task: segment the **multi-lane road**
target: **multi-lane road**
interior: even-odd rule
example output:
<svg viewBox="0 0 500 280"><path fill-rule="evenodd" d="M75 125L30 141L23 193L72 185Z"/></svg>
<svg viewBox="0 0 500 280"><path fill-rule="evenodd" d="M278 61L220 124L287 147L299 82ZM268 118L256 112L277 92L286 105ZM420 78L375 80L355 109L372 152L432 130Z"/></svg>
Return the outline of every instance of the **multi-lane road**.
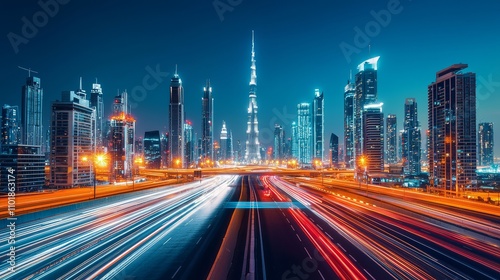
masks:
<svg viewBox="0 0 500 280"><path fill-rule="evenodd" d="M352 182L303 178L264 176L217 176L201 181L120 195L111 202L89 203L70 211L16 225L16 272L9 271L9 264L2 259L0 266L0 279L241 279L500 279L500 215L496 208L449 199L437 199L433 196L371 186L359 186ZM5 237L9 229L1 229L0 251L8 253L9 247Z"/></svg>

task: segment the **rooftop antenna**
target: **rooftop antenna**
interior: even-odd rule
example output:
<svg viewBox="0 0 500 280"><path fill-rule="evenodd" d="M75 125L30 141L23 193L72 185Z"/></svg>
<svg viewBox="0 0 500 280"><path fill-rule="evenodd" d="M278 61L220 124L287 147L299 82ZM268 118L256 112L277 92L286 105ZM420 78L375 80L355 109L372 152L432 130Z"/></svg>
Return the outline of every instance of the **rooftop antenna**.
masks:
<svg viewBox="0 0 500 280"><path fill-rule="evenodd" d="M98 84L98 81L96 76L95 81L95 83Z"/></svg>
<svg viewBox="0 0 500 280"><path fill-rule="evenodd" d="M369 55L371 55L371 44L369 44L368 48L369 46Z"/></svg>
<svg viewBox="0 0 500 280"><path fill-rule="evenodd" d="M175 68L175 76L178 76L177 65L176 63Z"/></svg>
<svg viewBox="0 0 500 280"><path fill-rule="evenodd" d="M31 77L31 72L35 73L39 73L36 71L30 69L32 68L26 68L19 66L18 67L18 68L29 72L28 73L29 77Z"/></svg>
<svg viewBox="0 0 500 280"><path fill-rule="evenodd" d="M80 84L79 89L82 90L82 78L80 75Z"/></svg>
<svg viewBox="0 0 500 280"><path fill-rule="evenodd" d="M350 71L349 80L352 81L352 69L350 69Z"/></svg>

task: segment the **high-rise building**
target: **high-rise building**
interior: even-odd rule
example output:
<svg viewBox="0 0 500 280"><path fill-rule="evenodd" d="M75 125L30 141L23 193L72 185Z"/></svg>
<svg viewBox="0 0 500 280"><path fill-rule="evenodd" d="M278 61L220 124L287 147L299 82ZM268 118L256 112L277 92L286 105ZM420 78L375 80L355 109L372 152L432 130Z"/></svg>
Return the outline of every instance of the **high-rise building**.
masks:
<svg viewBox="0 0 500 280"><path fill-rule="evenodd" d="M354 101L354 146L355 162L356 164L360 163L359 159L363 154L363 144L364 136L362 119L362 115L364 110L364 106L368 104L375 103L377 100L377 73L379 56L367 60L358 65L358 72L355 76L355 83L356 89Z"/></svg>
<svg viewBox="0 0 500 280"><path fill-rule="evenodd" d="M142 137L139 137L135 139L135 143L134 152L135 157L142 157L144 152L143 139Z"/></svg>
<svg viewBox="0 0 500 280"><path fill-rule="evenodd" d="M92 185L94 173L92 169L91 162L85 159L93 156L95 152L94 140L95 112L91 107L83 91L63 91L61 101L56 101L52 103L51 132L50 175L50 180L52 185L58 188L68 188L80 186L88 186Z"/></svg>
<svg viewBox="0 0 500 280"><path fill-rule="evenodd" d="M396 115L392 114L388 114L387 118L386 119L386 157L387 163L392 164L394 164L398 162L397 157L397 120Z"/></svg>
<svg viewBox="0 0 500 280"><path fill-rule="evenodd" d="M100 84L98 84L96 79L96 83L93 83L90 98L90 106L95 108L96 114L96 127L95 131L96 143L96 149L102 152L105 145L104 140L105 135L104 132L105 131L104 126L105 119L104 118L103 92Z"/></svg>
<svg viewBox="0 0 500 280"><path fill-rule="evenodd" d="M462 73L468 64L455 64L436 73L436 81L428 86L428 113L429 143L428 150L429 172L432 190L440 192L441 194L459 196L461 190L465 190L467 186L475 183L476 179L477 150L476 145L477 130L476 121L476 73Z"/></svg>
<svg viewBox="0 0 500 280"><path fill-rule="evenodd" d="M220 135L220 156L219 160L227 160L228 158L228 144L227 142L228 138L228 134L225 121L222 122L222 127Z"/></svg>
<svg viewBox="0 0 500 280"><path fill-rule="evenodd" d="M227 156L226 160L229 160L233 161L234 159L233 141L233 139L232 130L229 130L227 142Z"/></svg>
<svg viewBox="0 0 500 280"><path fill-rule="evenodd" d="M254 41L254 31L252 31L252 41L251 64L251 77L250 82L248 115L247 130L247 136L245 156L245 161L248 163L259 163L261 159L259 136L258 121L257 115L258 111L256 90L257 88L256 62L255 58Z"/></svg>
<svg viewBox="0 0 500 280"><path fill-rule="evenodd" d="M313 110L312 114L313 122L313 157L323 162L324 158L324 96L323 92L320 93L319 89L315 89L315 96L313 102Z"/></svg>
<svg viewBox="0 0 500 280"><path fill-rule="evenodd" d="M207 80L207 85L203 88L204 94L202 100L202 138L201 155L201 159L208 159L212 161L214 160L213 147L213 103L212 88L210 85L210 80Z"/></svg>
<svg viewBox="0 0 500 280"><path fill-rule="evenodd" d="M42 119L43 97L43 90L40 83L40 78L31 76L26 79L26 83L22 88L22 94L21 119L22 123L21 128L22 135L21 143L25 145L34 145L42 147L43 143L43 124Z"/></svg>
<svg viewBox="0 0 500 280"><path fill-rule="evenodd" d="M19 111L18 106L11 106L6 104L2 107L1 132L1 145L14 145L19 144L19 131L20 133L19 124Z"/></svg>
<svg viewBox="0 0 500 280"><path fill-rule="evenodd" d="M345 87L344 96L344 161L347 168L354 168L355 164L354 134L354 100L356 91L356 87L354 83L352 83L352 79L350 79Z"/></svg>
<svg viewBox="0 0 500 280"><path fill-rule="evenodd" d="M338 136L333 133L331 133L329 149L330 151L330 156L329 163L330 161L330 166L337 167L339 163L339 140Z"/></svg>
<svg viewBox="0 0 500 280"><path fill-rule="evenodd" d="M300 164L304 164L306 165L311 164L312 160L312 125L310 105L309 103L301 103L297 105L298 113L297 133L298 153L298 160Z"/></svg>
<svg viewBox="0 0 500 280"><path fill-rule="evenodd" d="M184 167L184 152L185 148L184 133L184 119L185 115L184 108L184 93L181 80L176 69L175 73L171 80L170 87L169 119L169 142L168 140L170 154L169 162L173 168L179 168Z"/></svg>
<svg viewBox="0 0 500 280"><path fill-rule="evenodd" d="M297 159L299 158L299 154L298 135L298 127L296 122L294 120L291 125L292 134L291 139L291 157L295 159Z"/></svg>
<svg viewBox="0 0 500 280"><path fill-rule="evenodd" d="M144 135L144 157L145 167L149 169L161 169L161 146L160 131L147 131Z"/></svg>
<svg viewBox="0 0 500 280"><path fill-rule="evenodd" d="M284 153L285 143L285 132L282 126L277 124L275 124L274 136L273 151L273 159L276 160L283 160L285 157Z"/></svg>
<svg viewBox="0 0 500 280"><path fill-rule="evenodd" d="M161 166L162 168L166 168L170 166L170 158L169 143L168 145L169 139L169 135L167 131L166 133L162 133L160 136L161 154L162 162Z"/></svg>
<svg viewBox="0 0 500 280"><path fill-rule="evenodd" d="M7 192L7 182L12 182L12 177L8 176L10 175L14 176L16 192L31 192L41 190L45 183L45 157L41 152L39 146L14 144L13 144L6 144L1 146L0 151L0 171L0 180L2 183L1 187L3 192ZM12 173L8 172L9 168L12 168Z"/></svg>
<svg viewBox="0 0 500 280"><path fill-rule="evenodd" d="M417 102L414 98L407 98L405 102L405 106L404 127L402 138L402 153L403 165L405 174L415 175L419 175L421 171L421 134L420 127L418 119Z"/></svg>
<svg viewBox="0 0 500 280"><path fill-rule="evenodd" d="M478 132L478 165L482 166L491 165L494 163L494 142L493 123L480 123L478 127L479 127Z"/></svg>
<svg viewBox="0 0 500 280"><path fill-rule="evenodd" d="M403 141L404 134L404 130L399 130L398 133L398 157L399 159L403 159L403 147L404 139Z"/></svg>
<svg viewBox="0 0 500 280"><path fill-rule="evenodd" d="M184 157L185 155L185 162L186 166L189 166L195 162L194 151L195 141L192 123L190 121L186 120L184 127L185 150Z"/></svg>
<svg viewBox="0 0 500 280"><path fill-rule="evenodd" d="M366 169L369 173L374 172L384 172L384 116L382 110L383 103L373 103L364 106L362 117L363 133L364 137L362 143L362 152L366 162Z"/></svg>
<svg viewBox="0 0 500 280"><path fill-rule="evenodd" d="M110 137L108 151L111 160L110 169L110 180L113 181L127 180L133 176L135 145L134 141L135 137L135 119L129 114L127 104L128 104L127 93L126 91L114 97L114 112L110 119Z"/></svg>

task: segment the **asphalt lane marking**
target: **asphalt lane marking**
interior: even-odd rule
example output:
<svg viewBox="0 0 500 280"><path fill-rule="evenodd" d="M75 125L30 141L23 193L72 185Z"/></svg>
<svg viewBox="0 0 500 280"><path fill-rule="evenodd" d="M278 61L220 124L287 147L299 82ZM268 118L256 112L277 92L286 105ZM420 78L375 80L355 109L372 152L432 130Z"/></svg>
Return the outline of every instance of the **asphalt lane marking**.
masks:
<svg viewBox="0 0 500 280"><path fill-rule="evenodd" d="M176 271L171 278L172 279L173 279L181 268L183 266L179 266L179 267Z"/></svg>
<svg viewBox="0 0 500 280"><path fill-rule="evenodd" d="M321 272L320 271L319 269L318 272L323 280L325 280L325 279Z"/></svg>
<svg viewBox="0 0 500 280"><path fill-rule="evenodd" d="M346 251L338 242L337 244L345 253Z"/></svg>
<svg viewBox="0 0 500 280"><path fill-rule="evenodd" d="M197 240L196 245L201 241L202 237L200 237L198 241Z"/></svg>
<svg viewBox="0 0 500 280"><path fill-rule="evenodd" d="M302 241L296 232L296 235L300 242L301 241L302 243Z"/></svg>
<svg viewBox="0 0 500 280"><path fill-rule="evenodd" d="M294 232L295 230L294 228L293 225L290 225L290 227L291 227Z"/></svg>
<svg viewBox="0 0 500 280"><path fill-rule="evenodd" d="M310 254L306 248L305 246L304 249L309 257L311 260L312 258Z"/></svg>
<svg viewBox="0 0 500 280"><path fill-rule="evenodd" d="M171 240L171 236L168 240L163 243L163 245L164 245Z"/></svg>

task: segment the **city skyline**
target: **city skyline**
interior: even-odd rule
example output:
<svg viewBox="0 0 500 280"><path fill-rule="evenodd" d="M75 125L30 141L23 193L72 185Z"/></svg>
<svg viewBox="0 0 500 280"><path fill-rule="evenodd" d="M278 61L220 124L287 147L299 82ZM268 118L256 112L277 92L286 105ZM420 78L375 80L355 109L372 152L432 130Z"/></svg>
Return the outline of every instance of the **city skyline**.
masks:
<svg viewBox="0 0 500 280"><path fill-rule="evenodd" d="M168 115L164 105L168 103L168 85L176 64L179 64L179 73L183 78L186 95L186 118L192 121L195 132L201 132L200 101L203 87L208 76L217 94L215 100L239 109L238 114L215 105L214 126L219 127L225 118L228 127L232 128L235 140L245 141L245 131L240 127L247 117L245 113L248 77L249 32L255 28L258 44L255 51L259 54L259 100L260 136L264 149L272 145L272 136L275 122L282 125L286 132L291 130L291 123L296 117L295 107L297 103L310 101L309 92L320 87L325 94L325 133L342 135L343 89L350 70L356 71L356 65L370 57L381 55L379 77L379 100L385 104L384 113L398 115L398 127L402 127L403 111L401 105L406 97L415 97L418 103L426 102L426 87L431 82L436 71L454 63L468 63L470 70L478 74L478 122L498 122L500 115L493 109L498 97L499 66L492 60L494 48L498 43L485 23L495 15L488 9L481 12L481 17L471 12L472 19L465 32L473 34L473 39L489 42L481 45L481 52L471 52L477 47L463 42L453 44L452 50L443 51L444 43L437 42L434 46L422 46L415 30L419 24L432 26L432 22L415 24L412 19L423 12L433 14L441 4L437 2L432 10L426 4L400 1L401 13L393 14L388 25L381 28L379 34L370 38L370 47L360 47L359 52L346 57L340 47L342 42L355 46L355 27L363 28L375 18L372 14L387 9L387 2L366 3L352 19L338 18L345 23L340 27L333 23L319 28L319 18L308 24L301 17L288 27L280 24L274 27L267 24L271 19L271 10L280 11L279 18L298 13L299 8L293 5L288 8L272 3L262 13L262 19L253 23L247 15L263 7L264 2L244 3L225 13L223 22L211 5L190 8L176 2L165 12L174 18L163 17L151 10L163 5L119 7L130 13L132 8L152 13L152 25L139 25L133 38L141 39L148 38L153 51L129 52L133 46L114 44L103 35L121 24L129 25L119 20L116 24L105 23L101 29L93 28L91 32L78 21L71 24L72 33L60 23L68 18L87 13L94 15L99 12L78 1L59 6L59 12L26 44L20 44L17 55L6 35L0 46L6 57L0 81L9 94L1 100L2 105L21 106L20 89L26 78L26 72L19 70L17 66L29 67L38 72L44 90L43 111L43 132L48 128L50 104L57 99L61 91L76 88L79 76L83 77L83 87L89 92L96 76L103 89L105 119L109 116L112 99L118 89L132 92L141 86L148 89L146 94L131 96L132 113L137 120L137 136L151 130L167 131ZM42 8L33 1L32 6L10 3L5 10L6 25L1 29L5 35L12 33L21 34L23 16L29 19ZM159 33L159 23L171 23L180 19L183 24L175 26L186 33L180 35L187 50L170 47L160 51L156 44L163 46L171 40L150 38L147 31L152 27ZM52 40L57 32L66 32L68 43L78 40L89 40L95 36L102 46L85 50L71 43L63 50ZM304 9L332 16L339 16L339 10L352 11L351 4L334 5L325 3L316 3ZM422 132L426 130L426 112L422 105L419 111ZM196 37L209 41L206 48L192 48ZM298 68L303 82L297 83L289 79ZM173 13L175 9L191 12L183 19ZM405 79L400 67L407 67L407 74L414 78L410 81ZM301 24L314 28L310 35L304 28L294 28ZM39 50L48 51L46 56L36 56ZM202 16L201 9L207 8L212 12ZM207 22L205 29L197 27L199 22ZM291 56L296 67L287 67ZM318 44L303 44L315 38ZM147 87L143 83L143 79L149 75ZM456 10L457 15L464 15L465 11ZM201 15L200 21L188 23ZM409 42L398 40L401 36ZM199 35L209 32L211 36ZM470 7L477 12L479 7Z"/></svg>

